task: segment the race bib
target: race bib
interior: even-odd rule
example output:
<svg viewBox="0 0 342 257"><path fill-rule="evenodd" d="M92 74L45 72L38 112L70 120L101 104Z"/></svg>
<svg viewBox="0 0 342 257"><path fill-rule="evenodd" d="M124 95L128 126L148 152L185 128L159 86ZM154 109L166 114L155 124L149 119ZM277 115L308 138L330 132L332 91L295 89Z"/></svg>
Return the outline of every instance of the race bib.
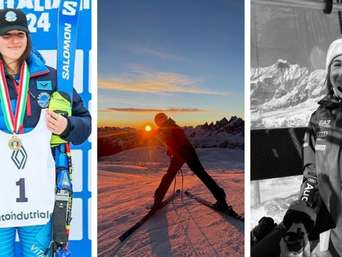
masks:
<svg viewBox="0 0 342 257"><path fill-rule="evenodd" d="M21 146L19 150L14 150L9 147L9 142L13 136L4 132L0 131L1 178L0 183L0 193L1 197L0 204L0 227L15 227L46 224L50 220L53 210L55 198L55 166L50 147L51 132L47 129L45 121L45 110L43 110L39 121L37 125L31 132L23 134L17 135L20 141Z"/></svg>

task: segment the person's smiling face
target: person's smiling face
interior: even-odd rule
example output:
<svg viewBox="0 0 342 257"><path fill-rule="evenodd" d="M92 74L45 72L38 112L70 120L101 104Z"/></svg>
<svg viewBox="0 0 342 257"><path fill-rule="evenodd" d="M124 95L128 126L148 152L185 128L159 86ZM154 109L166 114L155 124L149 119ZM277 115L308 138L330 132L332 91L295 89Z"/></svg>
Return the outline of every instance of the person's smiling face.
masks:
<svg viewBox="0 0 342 257"><path fill-rule="evenodd" d="M27 37L25 32L18 30L12 30L8 32L0 37L0 52L3 58L6 63L9 63L17 61L22 55L26 49L27 45Z"/></svg>
<svg viewBox="0 0 342 257"><path fill-rule="evenodd" d="M334 58L331 63L329 78L331 83L333 87L334 93L337 97L342 98L342 55L339 55Z"/></svg>

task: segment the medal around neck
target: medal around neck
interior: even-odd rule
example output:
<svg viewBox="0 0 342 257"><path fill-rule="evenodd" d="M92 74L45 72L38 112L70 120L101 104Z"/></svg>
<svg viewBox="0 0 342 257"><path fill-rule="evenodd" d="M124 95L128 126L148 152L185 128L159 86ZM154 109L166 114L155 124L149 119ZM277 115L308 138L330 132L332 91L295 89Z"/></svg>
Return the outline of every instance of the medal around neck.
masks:
<svg viewBox="0 0 342 257"><path fill-rule="evenodd" d="M15 112L12 111L11 102L7 81L5 75L5 71L3 62L0 62L0 98L1 106L4 116L5 123L7 128L13 135L10 139L8 144L11 150L17 151L21 148L22 144L20 138L16 135L18 132L23 122L25 114L28 94L29 83L30 75L27 63L25 62L21 65L20 72L19 88L18 93Z"/></svg>
<svg viewBox="0 0 342 257"><path fill-rule="evenodd" d="M16 135L13 135L10 139L8 144L9 148L13 151L17 151L20 150L20 149L22 145L20 138Z"/></svg>

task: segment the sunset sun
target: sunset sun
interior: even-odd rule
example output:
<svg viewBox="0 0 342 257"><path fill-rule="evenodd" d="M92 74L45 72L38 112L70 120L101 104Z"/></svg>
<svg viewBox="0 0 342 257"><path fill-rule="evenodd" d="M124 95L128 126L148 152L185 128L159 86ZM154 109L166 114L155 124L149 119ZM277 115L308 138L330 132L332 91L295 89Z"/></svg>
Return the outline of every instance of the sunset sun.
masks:
<svg viewBox="0 0 342 257"><path fill-rule="evenodd" d="M145 128L144 128L146 132L151 132L152 131L152 127L149 125L145 125Z"/></svg>

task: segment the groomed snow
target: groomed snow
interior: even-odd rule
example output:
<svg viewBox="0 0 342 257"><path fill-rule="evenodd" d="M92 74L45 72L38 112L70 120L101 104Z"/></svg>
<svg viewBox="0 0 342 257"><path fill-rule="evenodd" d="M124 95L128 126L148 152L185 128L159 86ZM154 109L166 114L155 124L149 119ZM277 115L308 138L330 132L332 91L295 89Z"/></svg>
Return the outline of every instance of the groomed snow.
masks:
<svg viewBox="0 0 342 257"><path fill-rule="evenodd" d="M163 148L137 148L128 151L124 151L115 155L102 158L98 165L98 256L104 257L119 256L130 256L135 257L144 256L171 256L175 257L186 256L220 256L235 257L244 256L244 228L243 223L232 218L227 218L203 205L185 196L178 198L157 213L123 243L119 242L118 237L134 224L147 212L153 201L153 193L166 169L169 161ZM244 212L244 191L243 150L220 149L216 148L213 149L197 149L204 166L209 173L228 194L228 199L239 214ZM193 193L213 202L213 197L199 180L185 165L183 169L184 173L184 189L190 189ZM177 176L177 188L181 188L181 177ZM174 183L170 188L169 193L173 191Z"/></svg>

